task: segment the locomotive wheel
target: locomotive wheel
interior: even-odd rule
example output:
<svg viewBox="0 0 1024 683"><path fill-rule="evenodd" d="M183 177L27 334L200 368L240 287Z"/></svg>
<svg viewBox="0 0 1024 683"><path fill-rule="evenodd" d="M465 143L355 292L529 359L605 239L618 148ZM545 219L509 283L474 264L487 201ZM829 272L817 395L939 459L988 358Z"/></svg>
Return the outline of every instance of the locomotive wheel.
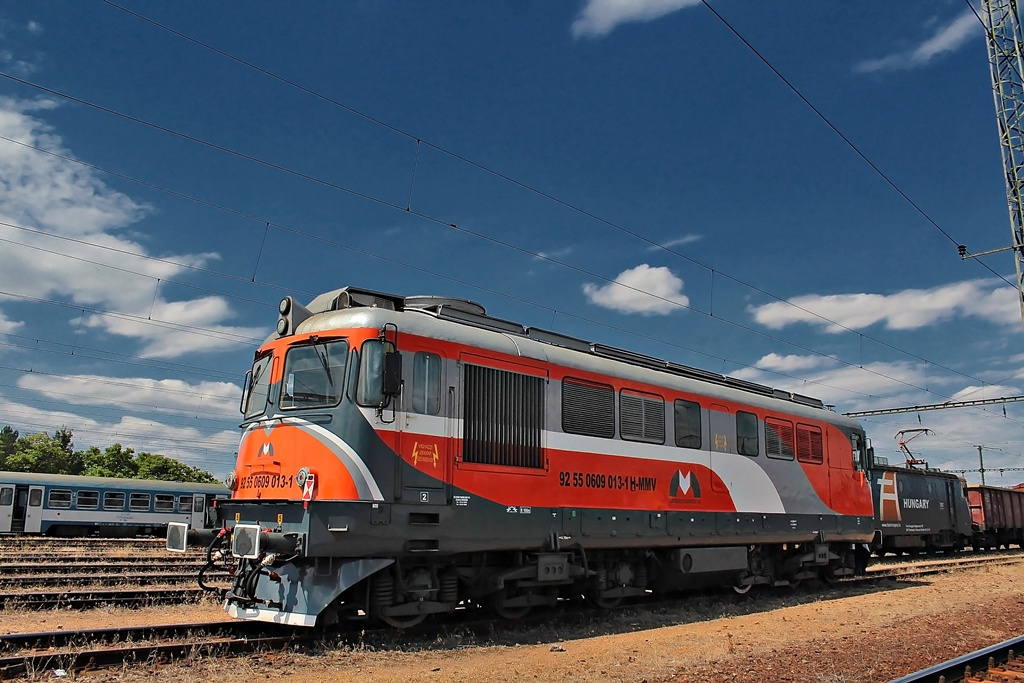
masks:
<svg viewBox="0 0 1024 683"><path fill-rule="evenodd" d="M750 592L751 588L753 587L753 583L744 584L742 581L750 577L749 572L743 571L736 579L736 583L732 584L732 588L738 595L744 595Z"/></svg>
<svg viewBox="0 0 1024 683"><path fill-rule="evenodd" d="M512 600L518 596L507 587L492 594L490 601L490 606L497 615L505 619L514 620L524 617L531 609L531 605L514 605L510 604Z"/></svg>
<svg viewBox="0 0 1024 683"><path fill-rule="evenodd" d="M613 609L619 606L622 601L622 597L601 597L599 589L594 589L586 595L588 601L595 606L601 609Z"/></svg>
<svg viewBox="0 0 1024 683"><path fill-rule="evenodd" d="M425 621L427 614L418 614L416 615L402 616L378 615L379 619L389 626L398 629L405 629L414 627Z"/></svg>

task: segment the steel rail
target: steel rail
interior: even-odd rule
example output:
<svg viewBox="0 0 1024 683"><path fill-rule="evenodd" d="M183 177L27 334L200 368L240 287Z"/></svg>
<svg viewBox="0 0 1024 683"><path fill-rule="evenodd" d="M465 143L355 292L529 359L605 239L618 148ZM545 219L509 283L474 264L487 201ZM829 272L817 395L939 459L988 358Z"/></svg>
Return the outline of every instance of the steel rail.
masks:
<svg viewBox="0 0 1024 683"><path fill-rule="evenodd" d="M198 656L218 656L286 647L317 639L317 635L263 623L217 622L97 629L74 632L48 632L0 636L0 649L6 652L16 651L0 657L0 678L20 677L58 669L69 671L120 665L133 662L160 661Z"/></svg>
<svg viewBox="0 0 1024 683"><path fill-rule="evenodd" d="M1019 678L974 678L975 674L986 671L990 674L999 674L1004 665L1012 658L1024 652L1024 635L962 656L894 680L890 683L950 683L974 680L1019 680ZM1016 676L1024 676L1020 671L1018 667Z"/></svg>
<svg viewBox="0 0 1024 683"><path fill-rule="evenodd" d="M119 590L105 588L91 589L80 588L75 590L35 592L8 592L0 593L0 608L17 607L36 609L60 608L81 609L103 605L136 606L194 603L211 594L199 588L183 588L154 588Z"/></svg>

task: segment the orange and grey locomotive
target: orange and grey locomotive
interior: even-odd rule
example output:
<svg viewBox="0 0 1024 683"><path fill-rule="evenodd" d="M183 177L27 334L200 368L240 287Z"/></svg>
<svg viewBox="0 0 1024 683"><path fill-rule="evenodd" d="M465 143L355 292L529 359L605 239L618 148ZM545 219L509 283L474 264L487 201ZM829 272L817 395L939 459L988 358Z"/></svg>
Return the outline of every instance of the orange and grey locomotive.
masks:
<svg viewBox="0 0 1024 683"><path fill-rule="evenodd" d="M807 578L839 578L863 570L874 531L871 491L865 476L868 452L863 428L811 398L488 316L482 306L466 300L427 296L402 297L348 287L320 295L306 306L285 297L277 329L258 351L243 396L244 430L235 471L229 478L232 496L219 506L225 525L209 547L210 563L230 563L234 585L224 593L228 612L237 617L308 626L367 616L401 628L466 604L486 605L504 617L520 616L531 608L581 596L606 607L631 596L719 584L744 592L757 584L794 585ZM169 530L168 547L181 550L198 534L180 524Z"/></svg>

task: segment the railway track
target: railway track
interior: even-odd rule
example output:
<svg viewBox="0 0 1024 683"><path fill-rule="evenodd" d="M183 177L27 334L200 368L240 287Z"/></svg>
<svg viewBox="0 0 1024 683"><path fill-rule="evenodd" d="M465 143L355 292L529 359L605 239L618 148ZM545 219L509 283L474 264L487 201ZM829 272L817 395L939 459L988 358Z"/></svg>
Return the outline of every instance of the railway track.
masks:
<svg viewBox="0 0 1024 683"><path fill-rule="evenodd" d="M40 572L59 573L63 572L99 570L104 569L110 571L126 571L132 569L159 569L163 567L186 568L194 567L198 569L204 564L200 556L190 557L145 558L133 559L122 556L112 557L101 557L83 555L55 558L51 555L40 555L38 556L18 556L16 562L0 562L0 574Z"/></svg>
<svg viewBox="0 0 1024 683"><path fill-rule="evenodd" d="M393 642L396 631L387 628L367 629L363 623L347 625L349 630L325 635L322 631L300 630L256 622L220 621L196 624L144 626L135 628L93 629L87 631L26 633L0 636L0 677L24 676L52 669L76 670L121 665L125 662L167 661L189 657L216 657L250 652L309 646L328 638L335 646L355 640ZM608 611L575 604L554 617L551 613L536 613L525 619L497 621L484 610L473 607L461 610L449 618L430 621L403 633L403 642L410 638L428 642L442 634L455 631L471 633L492 633L496 630L527 628L556 621L561 627L607 619ZM955 558L931 562L916 562L902 569L887 567L868 576L840 582L835 588L854 587L863 582L883 582L972 568L988 563L1021 563L1024 553L1016 553L1012 556ZM109 604L130 597L137 605L196 600L205 593L197 589L153 589L128 592L85 591L80 593L36 594L41 601L49 597L61 605ZM654 611L681 604L679 600L627 604L619 609ZM907 683L940 680L936 678L907 679ZM1024 651L1023 642L1016 651ZM947 681L962 680L947 677Z"/></svg>
<svg viewBox="0 0 1024 683"><path fill-rule="evenodd" d="M78 588L73 590L25 591L0 593L0 609L88 609L103 606L137 607L175 604L192 604L213 595L197 587L174 587L170 588L124 588L120 589L100 588Z"/></svg>
<svg viewBox="0 0 1024 683"><path fill-rule="evenodd" d="M56 567L53 575L7 575L0 569L0 608L50 609L57 607L68 609L87 609L99 606L145 606L194 602L213 595L194 587L178 587L174 584L195 582L199 564L195 564L183 573L178 565L169 570L146 573L76 573L82 566L69 564ZM867 575L841 581L848 585L923 576L992 564L1017 563L1024 559L1024 551L1008 551L1000 554L946 558L927 561L912 557L905 566L890 564L872 569ZM227 574L209 574L210 581L227 582ZM146 588L158 584L172 584L168 587ZM33 588L50 588L50 590L30 590ZM139 567L126 562L125 567Z"/></svg>
<svg viewBox="0 0 1024 683"><path fill-rule="evenodd" d="M962 656L897 679L891 683L959 683L1008 682L1024 680L1024 635Z"/></svg>
<svg viewBox="0 0 1024 683"><path fill-rule="evenodd" d="M53 587L61 588L75 586L117 586L121 585L148 586L167 584L176 584L196 581L197 571L182 572L178 571L164 571L160 572L89 573L6 576L0 577L0 589L8 590ZM207 577L212 581L228 578L226 574L210 572Z"/></svg>
<svg viewBox="0 0 1024 683"><path fill-rule="evenodd" d="M166 661L199 656L222 656L246 652L276 650L316 641L320 635L268 624L247 622L211 622L202 623L88 630L73 632L62 631L0 636L0 678L11 678L37 674L50 670L74 671L140 662Z"/></svg>

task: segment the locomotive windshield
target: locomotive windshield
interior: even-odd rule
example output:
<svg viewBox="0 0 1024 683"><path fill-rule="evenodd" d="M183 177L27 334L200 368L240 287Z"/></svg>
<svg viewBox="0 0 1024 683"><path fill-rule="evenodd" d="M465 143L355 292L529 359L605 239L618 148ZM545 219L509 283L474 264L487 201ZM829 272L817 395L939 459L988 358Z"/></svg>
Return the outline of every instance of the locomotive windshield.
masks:
<svg viewBox="0 0 1024 683"><path fill-rule="evenodd" d="M251 372L251 379L248 393L245 397L244 408L243 412L246 419L261 415L266 411L268 397L270 374L269 369L272 355L268 353L256 359Z"/></svg>
<svg viewBox="0 0 1024 683"><path fill-rule="evenodd" d="M348 347L348 342L343 340L327 342L319 342L311 345L297 346L289 349L285 359L280 407L284 409L313 408L337 405L341 400Z"/></svg>

